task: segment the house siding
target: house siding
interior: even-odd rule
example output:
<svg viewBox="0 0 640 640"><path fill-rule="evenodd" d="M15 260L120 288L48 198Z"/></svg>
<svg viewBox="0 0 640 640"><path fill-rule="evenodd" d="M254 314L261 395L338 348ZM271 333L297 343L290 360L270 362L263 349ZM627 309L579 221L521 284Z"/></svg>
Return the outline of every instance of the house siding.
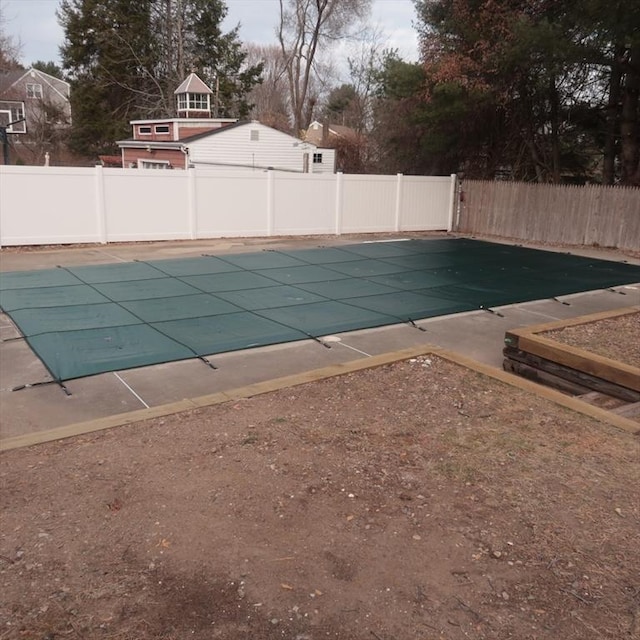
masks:
<svg viewBox="0 0 640 640"><path fill-rule="evenodd" d="M279 170L302 172L304 167L304 154L309 152L309 167L312 171L313 148L305 148L300 140L259 123L249 123L243 126L235 127L189 143L191 162L196 165L264 170L270 167ZM252 131L258 131L257 138L252 140Z"/></svg>
<svg viewBox="0 0 640 640"><path fill-rule="evenodd" d="M226 124L216 123L214 125L208 126L191 126L187 124L180 124L179 127L178 139L181 139L193 136L226 126Z"/></svg>
<svg viewBox="0 0 640 640"><path fill-rule="evenodd" d="M254 122L229 126L225 123L217 123L216 131L210 131L211 127L183 127L180 122L180 136L189 156L189 164L209 169L222 170L264 171L271 167L275 170L302 173L306 170L310 173L330 174L335 172L335 149L321 149L267 126ZM147 149L144 145L160 147L170 140L163 140L153 133L142 136L138 132L139 126L154 126L148 122L135 122L134 127L135 140L140 145L137 149L124 146L127 141L119 143L123 151L123 164L125 168L144 160L169 160L172 168L185 169L185 155L178 149ZM196 138L182 138L186 131L192 136L202 135ZM322 158L322 163L313 162L320 154Z"/></svg>
<svg viewBox="0 0 640 640"><path fill-rule="evenodd" d="M315 150L311 155L311 161L313 160L313 153L318 154L322 154L322 163L312 163L312 172L318 174L330 174L335 172L335 149L325 148L316 148Z"/></svg>
<svg viewBox="0 0 640 640"><path fill-rule="evenodd" d="M12 138L12 146L9 163L18 162L25 164L41 164L49 159L58 160L64 152L58 133L71 125L71 109L69 99L70 87L68 83L35 69L0 72L0 98L2 115L1 120L14 119L21 116L26 117L26 123L17 125L8 133L20 133Z"/></svg>
<svg viewBox="0 0 640 640"><path fill-rule="evenodd" d="M138 165L139 161L144 160L159 162L164 161L168 161L171 169L185 169L185 154L178 150L155 150L149 151L139 148L125 148L123 151L123 167L127 168L133 165Z"/></svg>

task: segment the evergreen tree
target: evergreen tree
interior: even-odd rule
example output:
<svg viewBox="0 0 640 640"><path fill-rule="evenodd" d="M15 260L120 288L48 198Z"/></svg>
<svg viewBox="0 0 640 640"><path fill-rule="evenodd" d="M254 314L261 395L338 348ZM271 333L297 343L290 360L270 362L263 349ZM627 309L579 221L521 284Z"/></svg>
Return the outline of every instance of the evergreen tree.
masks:
<svg viewBox="0 0 640 640"><path fill-rule="evenodd" d="M63 71L60 66L53 61L45 61L39 60L32 63L31 67L48 74L49 75L59 79L64 80L64 75Z"/></svg>
<svg viewBox="0 0 640 640"><path fill-rule="evenodd" d="M74 150L90 155L116 150L115 142L130 135L129 121L138 118L167 117L175 114L174 90L189 72L194 71L216 88L218 115L242 116L249 110L245 97L251 86L259 81L261 66L244 68L245 55L241 48L236 29L227 34L222 33L220 25L226 14L226 5L219 0L68 0L63 0L58 14L65 33L65 40L61 50L63 65L72 83L73 130L71 139Z"/></svg>

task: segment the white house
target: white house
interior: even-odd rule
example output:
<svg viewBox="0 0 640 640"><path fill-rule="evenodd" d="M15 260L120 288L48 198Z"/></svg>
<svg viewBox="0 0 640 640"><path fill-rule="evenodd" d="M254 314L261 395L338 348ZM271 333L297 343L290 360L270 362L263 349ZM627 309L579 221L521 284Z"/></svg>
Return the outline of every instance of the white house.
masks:
<svg viewBox="0 0 640 640"><path fill-rule="evenodd" d="M143 140L137 139L118 141L123 157L123 167L136 166L140 168L181 169L189 167L204 167L222 170L237 170L258 171L271 170L304 173L333 173L335 169L335 150L322 148L252 120L252 122L238 122L173 141Z"/></svg>
<svg viewBox="0 0 640 640"><path fill-rule="evenodd" d="M304 173L335 173L335 151L302 140L255 121L242 123L232 119L211 118L211 89L193 72L175 91L177 117L152 120L132 121L133 135L132 139L117 141L121 151L122 167L131 167L159 169L182 169L199 166L221 170L236 170L259 171L271 170Z"/></svg>
<svg viewBox="0 0 640 640"><path fill-rule="evenodd" d="M335 169L335 151L331 149L324 149L262 124L256 121L241 122L207 133L195 136L183 141L187 147L190 165L224 169L272 170L307 173L333 173Z"/></svg>

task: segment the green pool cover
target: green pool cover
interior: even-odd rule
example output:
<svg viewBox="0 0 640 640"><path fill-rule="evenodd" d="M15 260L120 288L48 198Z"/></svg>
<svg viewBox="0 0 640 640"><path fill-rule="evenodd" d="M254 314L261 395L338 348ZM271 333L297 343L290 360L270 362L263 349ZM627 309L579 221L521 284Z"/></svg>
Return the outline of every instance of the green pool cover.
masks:
<svg viewBox="0 0 640 640"><path fill-rule="evenodd" d="M323 248L140 262L3 273L0 282L0 308L9 315L57 382L105 372L326 335L332 333L379 326L631 283L640 282L640 266L464 239L431 239L354 244L333 248Z"/></svg>

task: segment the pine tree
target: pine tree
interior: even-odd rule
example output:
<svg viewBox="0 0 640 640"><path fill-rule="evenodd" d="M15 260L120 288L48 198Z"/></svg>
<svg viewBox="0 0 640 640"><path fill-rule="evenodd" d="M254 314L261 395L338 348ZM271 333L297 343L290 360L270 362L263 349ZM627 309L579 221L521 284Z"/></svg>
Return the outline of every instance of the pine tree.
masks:
<svg viewBox="0 0 640 640"><path fill-rule="evenodd" d="M189 72L195 71L206 81L218 87L218 115L243 116L250 109L245 99L248 90L259 80L261 66L244 68L245 54L238 39L237 28L223 35L220 25L228 10L222 0L69 0L63 0L58 14L65 33L65 40L61 50L63 65L72 83L73 130L71 139L74 150L89 155L116 150L115 142L130 135L129 121L138 118L169 117L175 113L173 91Z"/></svg>

